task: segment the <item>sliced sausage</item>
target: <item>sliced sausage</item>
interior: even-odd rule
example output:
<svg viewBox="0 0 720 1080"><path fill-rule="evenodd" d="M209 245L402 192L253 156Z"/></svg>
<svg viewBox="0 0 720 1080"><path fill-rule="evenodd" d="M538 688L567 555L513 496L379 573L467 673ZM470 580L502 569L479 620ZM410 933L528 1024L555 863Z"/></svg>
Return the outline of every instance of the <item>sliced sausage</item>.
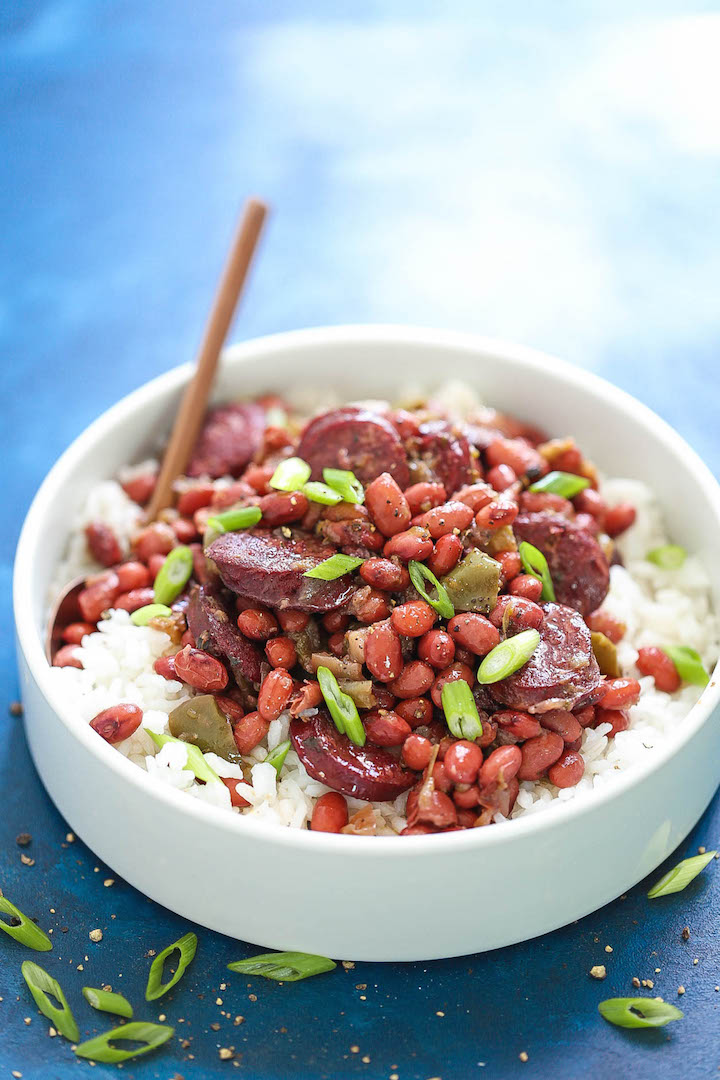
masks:
<svg viewBox="0 0 720 1080"><path fill-rule="evenodd" d="M207 476L215 478L227 475L238 476L250 462L261 445L265 426L265 413L262 407L255 403L225 405L215 409L209 413L193 450L187 472L190 477Z"/></svg>
<svg viewBox="0 0 720 1080"><path fill-rule="evenodd" d="M345 795L371 801L393 800L412 786L416 779L415 774L404 769L397 758L381 747L369 746L359 747L339 733L326 712L322 710L306 722L296 719L290 724L290 736L295 750L310 776Z"/></svg>
<svg viewBox="0 0 720 1080"><path fill-rule="evenodd" d="M356 586L350 574L330 581L304 577L304 573L336 553L335 549L312 537L301 539L287 539L259 530L227 533L215 540L207 551L208 557L213 560L225 585L235 592L270 607L282 609L287 608L308 612L324 612L334 610L348 601L355 591Z"/></svg>
<svg viewBox="0 0 720 1080"><path fill-rule="evenodd" d="M240 632L236 624L233 606L224 598L219 590L196 585L191 592L186 614L189 628L195 638L196 646L228 660L236 677L238 673L257 686L261 680L262 652Z"/></svg>
<svg viewBox="0 0 720 1080"><path fill-rule="evenodd" d="M296 454L312 466L312 480L323 480L323 468L338 468L353 471L362 483L368 484L383 472L389 473L402 490L408 485L409 476L406 453L397 431L383 416L359 407L348 406L319 415L311 420L303 432Z"/></svg>
<svg viewBox="0 0 720 1080"><path fill-rule="evenodd" d="M424 479L441 483L445 487L448 498L471 479L471 457L469 443L463 434L453 429L447 422L438 420L422 423L419 429L418 456L428 472Z"/></svg>
<svg viewBox="0 0 720 1080"><path fill-rule="evenodd" d="M528 513L518 515L512 527L518 540L528 542L539 549L546 557L558 603L570 606L586 615L596 610L605 598L609 588L609 566L605 554L594 536L587 530L576 523L558 515L545 513Z"/></svg>
<svg viewBox="0 0 720 1080"><path fill-rule="evenodd" d="M590 632L580 614L571 608L557 604L546 604L544 608L543 624L539 627L540 642L527 663L510 677L488 686L495 700L511 708L536 714L555 709L574 709L594 699L599 695L603 681L592 647Z"/></svg>

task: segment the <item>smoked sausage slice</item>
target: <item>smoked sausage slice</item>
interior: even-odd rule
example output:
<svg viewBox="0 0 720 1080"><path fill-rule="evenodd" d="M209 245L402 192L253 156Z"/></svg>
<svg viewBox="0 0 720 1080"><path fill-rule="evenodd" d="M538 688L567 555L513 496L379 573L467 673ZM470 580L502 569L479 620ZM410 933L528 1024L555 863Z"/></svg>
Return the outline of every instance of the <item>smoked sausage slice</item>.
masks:
<svg viewBox="0 0 720 1080"><path fill-rule="evenodd" d="M363 484L368 484L383 472L389 472L403 490L409 483L409 474L405 450L396 429L382 416L360 407L348 406L319 415L311 420L303 432L296 454L312 466L312 480L323 480L323 468L338 468L353 471Z"/></svg>
<svg viewBox="0 0 720 1080"><path fill-rule="evenodd" d="M209 413L193 450L187 472L190 477L205 476L216 478L228 475L238 477L252 459L262 443L265 425L265 413L262 407L255 403L225 405L213 410Z"/></svg>
<svg viewBox="0 0 720 1080"><path fill-rule="evenodd" d="M558 603L571 606L586 616L599 608L609 589L609 567L607 559L597 540L589 531L572 521L555 514L538 512L520 514L512 526L518 541L526 541L540 550L546 557Z"/></svg>
<svg viewBox="0 0 720 1080"><path fill-rule="evenodd" d="M241 634L236 624L233 608L225 600L219 591L203 586L196 586L191 590L187 611L187 621L198 648L203 649L229 661L236 677L238 672L257 687L261 681L262 673L261 666L264 658L258 648Z"/></svg>
<svg viewBox="0 0 720 1080"><path fill-rule="evenodd" d="M444 484L448 498L471 480L471 457L469 442L462 433L456 431L445 421L437 420L424 423L420 425L418 456L429 472L429 478Z"/></svg>

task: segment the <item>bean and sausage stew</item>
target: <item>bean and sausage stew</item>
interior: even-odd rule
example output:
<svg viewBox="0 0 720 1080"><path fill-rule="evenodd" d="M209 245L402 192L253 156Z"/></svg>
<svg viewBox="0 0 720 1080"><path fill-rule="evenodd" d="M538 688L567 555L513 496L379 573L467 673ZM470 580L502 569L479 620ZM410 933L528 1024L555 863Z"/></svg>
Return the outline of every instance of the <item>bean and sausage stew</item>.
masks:
<svg viewBox="0 0 720 1080"><path fill-rule="evenodd" d="M67 627L55 664L76 664L75 647L110 607L128 610L134 621L166 630L174 644L155 664L157 674L189 684L197 693L169 716L172 734L236 762L262 742L273 719L290 712L290 743L309 774L333 790L316 801L311 828L338 833L348 822L347 795L371 802L391 800L408 791L406 835L449 831L492 823L495 814L510 815L521 781L546 778L559 788L575 786L583 775L582 728L610 722L613 735L629 726L627 708L639 699L639 683L620 674L615 649L625 627L599 609L607 592L615 538L632 524L636 511L628 504L608 508L598 492L595 469L571 438L549 440L535 428L486 408L461 425L430 404L401 410L373 403L342 406L301 422L277 397L219 407L209 414L172 508L138 531L128 560L109 527L96 522L85 529L90 550L106 570L87 580L79 601L83 620ZM123 741L138 727L142 714L135 705L117 705L96 717L91 726L110 742ZM148 472L126 481L126 492L141 505L151 496L155 477ZM646 650L648 671L660 682L677 676ZM234 806L246 805L231 778L226 780Z"/></svg>

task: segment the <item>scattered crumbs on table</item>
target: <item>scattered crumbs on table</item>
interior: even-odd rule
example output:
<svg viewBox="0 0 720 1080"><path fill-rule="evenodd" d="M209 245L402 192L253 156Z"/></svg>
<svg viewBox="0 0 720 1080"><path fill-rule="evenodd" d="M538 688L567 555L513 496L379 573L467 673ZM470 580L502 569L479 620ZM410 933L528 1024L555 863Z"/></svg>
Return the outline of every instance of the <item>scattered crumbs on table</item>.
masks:
<svg viewBox="0 0 720 1080"><path fill-rule="evenodd" d="M106 878L103 882L104 887L108 888L113 886L115 882L115 879L111 878Z"/></svg>
<svg viewBox="0 0 720 1080"><path fill-rule="evenodd" d="M15 1080L19 1080L21 1079L23 1074L18 1070L12 1070L12 1076L17 1079Z"/></svg>
<svg viewBox="0 0 720 1080"><path fill-rule="evenodd" d="M66 835L65 839L68 844L72 844L75 840L75 836L72 832L68 832Z"/></svg>
<svg viewBox="0 0 720 1080"><path fill-rule="evenodd" d="M600 980L605 979L607 973L604 965L595 965L590 969L589 974L594 978Z"/></svg>
<svg viewBox="0 0 720 1080"><path fill-rule="evenodd" d="M438 1017L444 1017L446 1012L439 1010L435 1012Z"/></svg>
<svg viewBox="0 0 720 1080"><path fill-rule="evenodd" d="M152 949L148 949L144 955L144 958L150 958L155 956L156 954L156 950Z"/></svg>
<svg viewBox="0 0 720 1080"><path fill-rule="evenodd" d="M182 1039L180 1043L182 1049L187 1049L189 1048L191 1044L189 1040L185 1039Z"/></svg>
<svg viewBox="0 0 720 1080"><path fill-rule="evenodd" d="M685 926L682 931L681 934L682 939L685 941L689 940L690 936L690 931L689 926Z"/></svg>
<svg viewBox="0 0 720 1080"><path fill-rule="evenodd" d="M234 1026L238 1026L244 1022L244 1017L241 1015L237 1015L234 1019L233 1024L234 1022Z"/></svg>
<svg viewBox="0 0 720 1080"><path fill-rule="evenodd" d="M212 1022L210 1025L211 1030L215 1031L219 1031L220 1030L220 1026L219 1022Z"/></svg>
<svg viewBox="0 0 720 1080"><path fill-rule="evenodd" d="M367 1000L367 996L363 994L360 995L360 1000L365 1001Z"/></svg>
<svg viewBox="0 0 720 1080"><path fill-rule="evenodd" d="M252 993L248 995L248 999L253 1002L256 1002L258 999L256 994Z"/></svg>
<svg viewBox="0 0 720 1080"><path fill-rule="evenodd" d="M650 989L654 988L654 981L650 979L643 979L641 982L642 986Z"/></svg>
<svg viewBox="0 0 720 1080"><path fill-rule="evenodd" d="M367 989L367 984L363 983L361 984L356 984L355 988L358 990L363 990Z"/></svg>
<svg viewBox="0 0 720 1080"><path fill-rule="evenodd" d="M160 1022L164 1022L167 1018L166 1014L162 1013L158 1016L159 1023Z"/></svg>
<svg viewBox="0 0 720 1080"><path fill-rule="evenodd" d="M35 859L28 856L21 852L20 859L22 864L31 867L35 865Z"/></svg>
<svg viewBox="0 0 720 1080"><path fill-rule="evenodd" d="M685 988L683 985L679 985L677 990L678 996L681 996L685 994Z"/></svg>
<svg viewBox="0 0 720 1080"><path fill-rule="evenodd" d="M364 1055L361 1059L363 1063L368 1064L369 1064L371 1060L370 1056L366 1055Z"/></svg>
<svg viewBox="0 0 720 1080"><path fill-rule="evenodd" d="M24 832L17 835L16 840L16 845L23 847L28 846L32 841L32 835Z"/></svg>
<svg viewBox="0 0 720 1080"><path fill-rule="evenodd" d="M95 873L99 873L100 868L98 867L94 867L93 872Z"/></svg>
<svg viewBox="0 0 720 1080"><path fill-rule="evenodd" d="M526 1051L522 1051L519 1055L519 1059L524 1063L528 1061L529 1060L529 1056L527 1052Z"/></svg>
<svg viewBox="0 0 720 1080"><path fill-rule="evenodd" d="M219 997L217 997L215 1001L215 1004L219 1006L223 1005L223 999Z"/></svg>
<svg viewBox="0 0 720 1080"><path fill-rule="evenodd" d="M9 714L14 717L18 717L23 715L23 704L19 701L12 701L9 706Z"/></svg>
<svg viewBox="0 0 720 1080"><path fill-rule="evenodd" d="M623 901L627 899L627 894L622 894L619 899Z"/></svg>
<svg viewBox="0 0 720 1080"><path fill-rule="evenodd" d="M223 983L220 983L219 988L221 991L225 991L227 989L227 985L224 981Z"/></svg>
<svg viewBox="0 0 720 1080"><path fill-rule="evenodd" d="M693 966L698 965L699 961L699 958L694 958L693 961Z"/></svg>
<svg viewBox="0 0 720 1080"><path fill-rule="evenodd" d="M110 984L103 984L102 989L107 993L111 993L112 991L112 985Z"/></svg>
<svg viewBox="0 0 720 1080"><path fill-rule="evenodd" d="M359 1046L353 1044L350 1048L350 1052L354 1054L360 1053L359 1052Z"/></svg>
<svg viewBox="0 0 720 1080"><path fill-rule="evenodd" d="M26 1025L30 1025L31 1023L31 1017L26 1017L24 1018L24 1022Z"/></svg>
<svg viewBox="0 0 720 1080"><path fill-rule="evenodd" d="M66 933L69 931L69 927L67 926L63 926L61 927L60 928L62 934Z"/></svg>
<svg viewBox="0 0 720 1080"><path fill-rule="evenodd" d="M103 938L103 934L101 929L97 928L89 931L89 939L94 942L100 942Z"/></svg>
<svg viewBox="0 0 720 1080"><path fill-rule="evenodd" d="M698 848L698 854L702 855L706 853L706 849L705 846L701 846L699 847Z"/></svg>
<svg viewBox="0 0 720 1080"><path fill-rule="evenodd" d="M720 992L720 985L716 985L714 988L715 993L716 992Z"/></svg>
<svg viewBox="0 0 720 1080"><path fill-rule="evenodd" d="M605 952L609 954L613 952L613 947L609 945L605 945Z"/></svg>
<svg viewBox="0 0 720 1080"><path fill-rule="evenodd" d="M229 1048L224 1047L219 1049L219 1056L221 1060L232 1060L234 1056L233 1051Z"/></svg>
<svg viewBox="0 0 720 1080"><path fill-rule="evenodd" d="M349 961L341 961L343 968L347 971L354 969L356 963Z"/></svg>
<svg viewBox="0 0 720 1080"><path fill-rule="evenodd" d="M661 969L659 968L655 968L654 971L655 974L659 974L661 971Z"/></svg>
<svg viewBox="0 0 720 1080"><path fill-rule="evenodd" d="M399 1074L397 1073L391 1073L389 1077L389 1080L399 1080Z"/></svg>
<svg viewBox="0 0 720 1080"><path fill-rule="evenodd" d="M84 969L84 968L83 964L78 964L77 966L77 970L79 971L83 971Z"/></svg>
<svg viewBox="0 0 720 1080"><path fill-rule="evenodd" d="M49 1038L53 1038L57 1036L57 1032L56 1029L52 1026L50 1026L48 1032Z"/></svg>

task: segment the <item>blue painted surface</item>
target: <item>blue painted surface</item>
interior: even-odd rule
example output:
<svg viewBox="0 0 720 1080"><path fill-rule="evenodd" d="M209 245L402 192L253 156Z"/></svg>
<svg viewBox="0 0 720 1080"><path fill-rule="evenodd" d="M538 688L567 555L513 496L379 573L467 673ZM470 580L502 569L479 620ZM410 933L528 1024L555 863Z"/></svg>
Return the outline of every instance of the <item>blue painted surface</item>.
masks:
<svg viewBox="0 0 720 1080"><path fill-rule="evenodd" d="M33 492L58 453L102 410L131 388L193 354L233 221L245 193L258 191L276 208L245 304L237 336L343 321L414 321L498 334L556 351L633 391L675 425L717 472L720 462L716 420L720 250L717 117L720 19L712 5L668 0L547 5L309 0L260 2L12 0L0 10L0 237L0 353L3 362L2 711L0 718L0 886L20 907L54 930L55 951L41 959L66 987L84 1034L106 1026L79 998L80 985L110 982L140 1006L149 961L143 955L179 937L186 924L121 883L103 888L108 872L79 841L63 848L66 826L47 799L28 758L20 722L6 714L17 692L9 603L10 563L19 526ZM683 894L650 904L643 887L577 924L525 945L480 957L422 965L369 965L287 987L224 976L224 963L254 950L201 930L198 957L177 990L143 1018L164 1012L190 1047L178 1043L122 1071L136 1077L373 1078L465 1080L474 1077L606 1077L617 1071L660 1078L712 1076L720 1065L718 908L720 880L715 865ZM37 1016L18 974L24 951L9 939L0 944L0 1075L64 1079L84 1068ZM599 1019L595 1004L606 996L630 993L632 975L654 979L654 992L674 1001L681 983L686 1020L657 1032L622 1032ZM718 800L680 852L720 841ZM31 831L33 867L21 865L15 835ZM220 1046L237 1048L241 1067L218 1060ZM602 985L586 974L598 962L609 970ZM428 928L453 911L427 913ZM105 933L99 945L86 937L97 926ZM99 1065L93 1076L117 1075Z"/></svg>

